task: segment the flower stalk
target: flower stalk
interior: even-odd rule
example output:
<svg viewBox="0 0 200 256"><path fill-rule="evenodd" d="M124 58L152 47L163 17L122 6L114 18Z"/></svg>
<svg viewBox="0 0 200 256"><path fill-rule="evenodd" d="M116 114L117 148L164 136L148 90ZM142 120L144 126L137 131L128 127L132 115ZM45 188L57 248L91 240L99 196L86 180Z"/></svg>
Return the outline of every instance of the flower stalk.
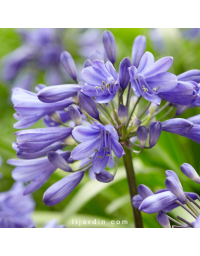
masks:
<svg viewBox="0 0 200 256"><path fill-rule="evenodd" d="M129 188L129 191L131 199L131 204L134 218L135 222L135 227L138 228L143 228L142 218L141 216L141 212L136 208L132 205L132 200L133 196L137 195L138 191L137 190L137 186L135 174L133 165L132 160L131 151L124 147L125 154L123 157L124 164L126 171Z"/></svg>

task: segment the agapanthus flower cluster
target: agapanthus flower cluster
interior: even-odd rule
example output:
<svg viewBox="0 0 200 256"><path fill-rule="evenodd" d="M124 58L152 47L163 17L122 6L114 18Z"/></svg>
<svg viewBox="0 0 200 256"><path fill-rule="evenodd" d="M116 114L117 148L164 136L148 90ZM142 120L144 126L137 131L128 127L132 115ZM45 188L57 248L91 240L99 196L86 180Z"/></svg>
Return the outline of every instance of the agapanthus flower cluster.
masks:
<svg viewBox="0 0 200 256"><path fill-rule="evenodd" d="M200 201L200 197L195 193L189 192L185 192L178 177L176 173L170 170L166 170L166 179L165 181L166 189L159 190L155 193L152 192L151 189L144 185L139 185L138 190L139 194L133 197L132 201L133 205L141 211L151 214L153 213L157 213L157 219L160 224L163 228L171 228L170 220L173 224L174 222L173 228L200 228L200 204L196 201ZM180 166L182 172L189 178L195 182L200 184L200 177L192 166L187 163L185 163ZM181 207L193 217L194 221L192 222L186 220L180 216L177 216L178 221L167 215L171 211L177 207Z"/></svg>
<svg viewBox="0 0 200 256"><path fill-rule="evenodd" d="M58 167L66 172L66 176L51 186L44 194L43 200L45 204L51 206L59 203L70 194L81 181L88 170L92 171L97 181L106 183L113 180L117 170L118 160L124 156L126 149L138 154L145 150L155 146L162 131L179 134L200 143L200 128L198 116L187 119L175 118L188 108L200 105L199 92L200 70L190 70L178 76L167 71L173 63L173 57L165 57L155 61L153 54L146 51L146 37L137 35L133 44L131 59L127 57L121 60L118 71L116 67L116 47L114 35L109 31L104 31L102 38L105 54L98 51L93 52L93 58L85 61L81 74L81 80L78 80L77 69L71 54L65 51L61 53L60 61L68 74L76 83L51 86L37 85L35 94L19 88L14 89L12 98L16 112L14 116L17 120L15 128L21 129L28 128L42 118L47 128L29 129L16 132L17 142L12 144L17 153L19 160L9 160L10 164L17 166L12 172L13 179L27 183L24 194L32 193L42 186ZM71 164L78 161L79 165L75 171ZM114 171L109 172L108 168L115 167ZM74 146L73 150L69 150L69 145ZM172 114L173 109L176 109L176 115ZM163 115L158 118L158 113Z"/></svg>

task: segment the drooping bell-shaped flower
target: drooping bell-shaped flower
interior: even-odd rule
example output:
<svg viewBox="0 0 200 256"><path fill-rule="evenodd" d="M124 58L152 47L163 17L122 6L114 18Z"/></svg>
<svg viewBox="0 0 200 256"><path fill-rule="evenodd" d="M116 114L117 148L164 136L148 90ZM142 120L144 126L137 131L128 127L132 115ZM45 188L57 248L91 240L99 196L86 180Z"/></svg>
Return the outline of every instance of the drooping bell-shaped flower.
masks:
<svg viewBox="0 0 200 256"><path fill-rule="evenodd" d="M23 129L23 128L27 128L31 126L44 116L49 115L58 110L61 110L67 107L74 102L73 101L72 99L67 99L51 104L44 103L39 100L36 94L22 89L20 88L15 88L14 90L13 88L12 100L15 109L17 113L14 117L19 121L14 125L14 128Z"/></svg>
<svg viewBox="0 0 200 256"><path fill-rule="evenodd" d="M37 95L39 100L46 103L51 103L58 102L77 95L78 91L79 91L83 88L82 87L81 85L71 84L66 84L64 85L60 85L50 86L43 89L39 91Z"/></svg>
<svg viewBox="0 0 200 256"><path fill-rule="evenodd" d="M55 128L52 127L48 128L42 128L25 130L19 131L14 134L17 136L17 147L21 150L28 153L32 153L40 151L47 147L56 142L64 139L71 135L72 129L73 128L65 127L57 127Z"/></svg>
<svg viewBox="0 0 200 256"><path fill-rule="evenodd" d="M17 157L18 157L22 159L33 159L38 158L44 156L46 156L49 151L55 151L62 148L63 147L62 145L62 141L58 141L46 147L40 151L34 152L35 153L30 152L32 153L25 152L21 150L18 148L16 143L14 141L12 144L13 149L17 152Z"/></svg>
<svg viewBox="0 0 200 256"><path fill-rule="evenodd" d="M31 182L24 188L24 194L28 194L33 192L40 188L49 178L57 168L57 167L50 162L47 157L43 157L45 158L42 158L27 160L11 159L7 161L11 165L18 166L13 170L12 175L13 179L17 181L27 182ZM60 154L65 160L69 160L70 152L61 152Z"/></svg>
<svg viewBox="0 0 200 256"><path fill-rule="evenodd" d="M100 61L94 61L91 67L84 68L81 74L82 78L82 79L88 84L83 87L82 92L87 95L91 97L96 97L95 101L99 103L107 103L109 102L115 97L116 93L119 89L120 88L118 79L118 75L115 69L111 63L109 61L105 63L105 64Z"/></svg>
<svg viewBox="0 0 200 256"><path fill-rule="evenodd" d="M175 119L170 119L163 122L162 123L162 130L165 131L172 133L179 134L186 134L192 129L193 125L193 123L187 120L180 118L173 118Z"/></svg>
<svg viewBox="0 0 200 256"><path fill-rule="evenodd" d="M84 175L84 172L80 171L78 172L77 172L70 174L57 182L47 189L44 194L43 199L44 204L51 206L55 205L59 203L67 197L75 188L80 182L82 179Z"/></svg>

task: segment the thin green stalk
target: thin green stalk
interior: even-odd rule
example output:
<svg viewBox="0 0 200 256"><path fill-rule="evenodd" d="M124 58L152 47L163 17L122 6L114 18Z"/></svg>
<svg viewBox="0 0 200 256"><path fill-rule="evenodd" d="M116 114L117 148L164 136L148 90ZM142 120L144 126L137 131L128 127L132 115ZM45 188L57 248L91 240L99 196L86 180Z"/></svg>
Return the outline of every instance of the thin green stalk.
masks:
<svg viewBox="0 0 200 256"><path fill-rule="evenodd" d="M103 108L109 117L112 124L115 126L114 119L113 121L112 117L109 112L105 104L101 104L103 105Z"/></svg>
<svg viewBox="0 0 200 256"><path fill-rule="evenodd" d="M131 86L130 82L129 84L128 87L128 92L126 104L127 109L129 109L129 106L132 93Z"/></svg>
<svg viewBox="0 0 200 256"><path fill-rule="evenodd" d="M141 95L137 100L132 110L127 122L127 128L130 121L135 109L141 98Z"/></svg>
<svg viewBox="0 0 200 256"><path fill-rule="evenodd" d="M111 101L111 105L114 115L115 119L118 125L120 124L120 122L118 118L118 116L115 110L115 106L114 105L113 100Z"/></svg>
<svg viewBox="0 0 200 256"><path fill-rule="evenodd" d="M155 116L161 112L167 107L168 107L170 103L168 102L167 102L162 106L164 107L162 107L152 115L151 119L155 117Z"/></svg>
<svg viewBox="0 0 200 256"><path fill-rule="evenodd" d="M158 121L159 121L166 117L173 109L173 107L171 107L162 117L157 120Z"/></svg>
<svg viewBox="0 0 200 256"><path fill-rule="evenodd" d="M139 114L137 118L140 119L143 115L143 113L144 115L146 111L147 111L151 104L151 102L148 102L148 103L142 110Z"/></svg>
<svg viewBox="0 0 200 256"><path fill-rule="evenodd" d="M136 195L138 194L137 187L136 179L134 171L134 167L133 167L131 151L124 147L125 154L123 157L123 159L126 171L129 188L129 190L131 202L132 209L135 222L135 227L138 228L142 228L143 226L141 214L141 212L136 208L132 205L132 198Z"/></svg>

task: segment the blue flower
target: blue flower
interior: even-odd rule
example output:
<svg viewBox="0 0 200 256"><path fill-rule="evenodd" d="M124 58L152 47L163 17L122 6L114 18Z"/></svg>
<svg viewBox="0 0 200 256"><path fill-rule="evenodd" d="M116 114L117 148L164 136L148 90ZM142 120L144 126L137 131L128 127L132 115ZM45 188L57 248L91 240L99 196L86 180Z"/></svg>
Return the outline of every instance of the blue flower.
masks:
<svg viewBox="0 0 200 256"><path fill-rule="evenodd" d="M165 57L155 62L154 61L154 56L150 52L146 52L142 57L139 63L138 70L135 66L129 67L129 72L131 83L132 88L136 96L138 97L142 96L147 100L156 104L159 105L162 99L159 97L159 93L171 91L177 84L177 79L175 75L171 73L165 72L169 69L173 62L173 57Z"/></svg>
<svg viewBox="0 0 200 256"><path fill-rule="evenodd" d="M0 193L0 228L26 228L31 227L35 224L34 223L32 219L32 213L35 207L35 203L31 195L28 195L24 196L23 193L24 187L22 183L20 182L16 182L9 191L3 192Z"/></svg>
<svg viewBox="0 0 200 256"><path fill-rule="evenodd" d="M17 113L13 116L18 120L18 122L14 124L14 128L20 129L27 128L31 126L44 116L45 120L49 118L48 115L50 115L56 111L61 110L62 110L67 107L74 102L70 97L70 99L66 99L55 103L50 104L41 102L38 98L36 94L26 90L24 90L20 88L13 89L12 100L13 104L14 102L14 107ZM65 115L64 120L66 119L66 113Z"/></svg>
<svg viewBox="0 0 200 256"><path fill-rule="evenodd" d="M65 177L54 184L44 192L43 200L44 204L49 205L47 206L52 206L59 203L67 197L75 188L80 182L82 179L84 175L84 172L80 171L71 174Z"/></svg>
<svg viewBox="0 0 200 256"><path fill-rule="evenodd" d="M52 127L48 128L42 128L25 130L19 131L14 134L18 136L17 139L17 147L21 150L28 153L34 153L42 150L56 142L63 140L69 136L71 135L72 129L73 128L65 127L61 127L53 128L55 127Z"/></svg>
<svg viewBox="0 0 200 256"><path fill-rule="evenodd" d="M104 170L107 165L109 158L112 158L112 154L111 152L112 150L118 159L124 155L124 151L120 143L118 142L119 138L117 133L112 125L108 125L104 126L96 122L90 126L79 126L73 129L72 136L78 141L83 142L71 151L71 158L75 160L80 160L90 156L92 163L92 168L95 173L99 173ZM94 154L92 158L91 156Z"/></svg>
<svg viewBox="0 0 200 256"><path fill-rule="evenodd" d="M170 119L163 122L162 123L162 130L168 132L177 134L183 136L192 140L198 143L200 143L200 127L198 119L199 118L195 119L196 118L192 119L190 118L187 120L179 118L173 118L175 119ZM193 120L193 122L190 121ZM197 121L197 125L196 123Z"/></svg>
<svg viewBox="0 0 200 256"><path fill-rule="evenodd" d="M25 182L28 184L27 185L24 189L23 195L24 194L25 195L33 192L40 188L49 178L57 168L56 166L51 163L47 157L42 158L28 160L12 159L7 160L10 165L18 166L12 171L12 176L14 180L19 181ZM61 158L62 156L66 162L69 158L70 154L71 153L67 151L59 154Z"/></svg>
<svg viewBox="0 0 200 256"><path fill-rule="evenodd" d="M47 83L52 85L59 84L64 82L64 77L63 73L61 69L60 60L60 55L64 48L62 44L61 39L63 36L63 30L50 28L39 28L35 29L25 29L17 30L22 37L23 41L23 45L18 48L4 57L3 62L3 68L1 74L3 80L18 86L25 89L31 89L32 86L37 77L35 72L33 79L25 79L26 73L31 71L33 68L45 71L45 79ZM21 80L21 84L19 83Z"/></svg>
<svg viewBox="0 0 200 256"><path fill-rule="evenodd" d="M112 64L109 61L105 64L100 61L94 61L91 67L84 68L81 74L82 75L82 79L88 84L82 88L83 93L91 97L96 97L95 101L99 103L107 103L111 101L115 96L120 87L119 86L118 75Z"/></svg>

